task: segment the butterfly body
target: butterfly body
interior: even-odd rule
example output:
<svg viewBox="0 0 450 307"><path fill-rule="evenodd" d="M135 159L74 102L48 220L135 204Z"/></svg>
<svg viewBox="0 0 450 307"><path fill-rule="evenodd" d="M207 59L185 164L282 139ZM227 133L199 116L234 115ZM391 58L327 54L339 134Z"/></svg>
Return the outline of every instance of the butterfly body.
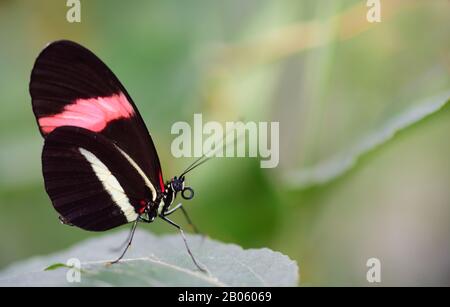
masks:
<svg viewBox="0 0 450 307"><path fill-rule="evenodd" d="M42 153L42 166L45 188L62 223L91 231L103 231L133 222L132 236L138 222L153 222L157 216L182 231L180 227L166 217L180 208L189 220L181 204L171 208L178 192L185 199L192 199L194 190L184 186L184 176L176 177L165 183L158 155L154 143L136 106L124 87L110 69L91 51L76 43L69 41L57 41L48 45L37 58L32 71L29 87L33 110L40 132L44 139L44 145ZM194 263L199 267L189 250Z"/></svg>
<svg viewBox="0 0 450 307"><path fill-rule="evenodd" d="M169 188L170 182L164 184L161 167L154 143L137 108L124 87L108 67L89 50L71 41L58 41L48 45L37 58L31 74L30 88L33 110L41 133L45 140L43 155L43 171L47 192L52 200L54 206L65 222L89 230L107 230L135 220L142 215L147 215L147 220L153 220L159 213L169 209L170 205L165 203L163 199L172 199L173 191ZM90 218L96 214L104 219L111 218L110 223ZM66 168L62 164L77 164L77 169Z"/></svg>

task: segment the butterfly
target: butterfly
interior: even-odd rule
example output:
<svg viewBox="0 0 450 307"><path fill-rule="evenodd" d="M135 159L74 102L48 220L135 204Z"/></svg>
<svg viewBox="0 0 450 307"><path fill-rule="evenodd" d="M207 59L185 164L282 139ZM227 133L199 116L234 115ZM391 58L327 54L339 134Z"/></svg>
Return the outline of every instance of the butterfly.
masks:
<svg viewBox="0 0 450 307"><path fill-rule="evenodd" d="M188 200L194 197L194 189L185 186L185 175L208 158L204 155L192 163L181 175L164 182L160 161L154 143L136 106L124 87L113 73L96 55L86 48L72 41L63 40L51 43L39 54L32 70L29 88L32 101L32 107L40 132L44 139L42 155L42 168L46 191L60 217L62 223L78 227L90 231L105 231L129 223L133 224L127 244L122 254L113 263L120 261L130 247L138 222L151 223L158 217L179 229L181 233L188 252L197 268L204 270L197 262L190 250L181 227L167 217L180 209L192 226L192 222L182 204L172 206L178 194Z"/></svg>

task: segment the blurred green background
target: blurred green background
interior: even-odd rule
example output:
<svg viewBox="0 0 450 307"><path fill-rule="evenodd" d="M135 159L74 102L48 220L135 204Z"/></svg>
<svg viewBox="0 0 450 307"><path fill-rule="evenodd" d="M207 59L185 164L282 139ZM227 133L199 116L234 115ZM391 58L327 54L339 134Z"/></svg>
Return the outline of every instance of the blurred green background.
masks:
<svg viewBox="0 0 450 307"><path fill-rule="evenodd" d="M280 166L275 169L260 169L257 158L214 159L188 176L188 184L195 188L196 198L186 204L198 227L212 238L239 244L247 248L268 247L283 252L300 263L302 285L366 285L366 260L373 257L381 259L383 285L450 285L450 174L449 155L450 110L448 106L435 107L450 97L450 3L446 0L422 1L382 1L381 23L369 23L366 19L367 8L363 0L319 1L217 0L169 1L82 1L81 24L66 22L66 1L26 1L0 0L0 269L15 261L64 249L85 238L100 235L61 225L43 188L40 158L42 143L32 112L28 88L29 77L34 60L46 43L63 38L77 41L92 50L109 65L123 83L138 106L157 145L166 179L177 174L193 160L172 158L170 126L177 121L193 121L193 113L203 113L204 120L233 121L243 117L246 121L280 121ZM403 130L388 141L388 136L399 128L394 123L415 123L415 115L428 107L433 114ZM168 225L159 221L142 227L157 233L175 232ZM182 215L176 218L183 225Z"/></svg>

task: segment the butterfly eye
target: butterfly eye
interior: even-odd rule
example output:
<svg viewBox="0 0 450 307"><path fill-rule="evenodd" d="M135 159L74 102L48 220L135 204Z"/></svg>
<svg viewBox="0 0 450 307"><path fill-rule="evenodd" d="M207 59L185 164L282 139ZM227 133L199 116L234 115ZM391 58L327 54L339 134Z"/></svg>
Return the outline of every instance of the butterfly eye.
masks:
<svg viewBox="0 0 450 307"><path fill-rule="evenodd" d="M178 192L183 190L183 183L180 179L176 179L176 177L175 177L172 182L172 186L175 191Z"/></svg>
<svg viewBox="0 0 450 307"><path fill-rule="evenodd" d="M192 188L188 187L187 187L183 189L181 194L184 199L189 200L193 198L194 196L194 190Z"/></svg>

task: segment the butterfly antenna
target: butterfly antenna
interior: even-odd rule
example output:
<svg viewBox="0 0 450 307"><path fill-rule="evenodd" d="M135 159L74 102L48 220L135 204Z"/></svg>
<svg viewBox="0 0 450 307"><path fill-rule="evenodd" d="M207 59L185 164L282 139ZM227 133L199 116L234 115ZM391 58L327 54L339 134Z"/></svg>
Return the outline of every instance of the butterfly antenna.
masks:
<svg viewBox="0 0 450 307"><path fill-rule="evenodd" d="M212 149L197 159L191 164L186 168L186 170L178 177L181 177L185 175L189 172L213 158L214 154L220 150L224 147L224 142L223 142L224 138L226 141L228 135L233 132L234 134L234 130L232 129L226 133L225 137L220 140L220 145L215 148ZM237 136L237 140L239 140L242 136L242 134ZM225 145L227 145L232 142L228 141ZM232 140L234 143L234 138Z"/></svg>
<svg viewBox="0 0 450 307"><path fill-rule="evenodd" d="M190 171L193 166L195 169L195 165L201 161L201 160L205 158L205 155L202 155L201 157L197 159L186 168L185 171L178 177L181 177Z"/></svg>
<svg viewBox="0 0 450 307"><path fill-rule="evenodd" d="M213 157L208 157L205 155L202 156L202 157L195 162L195 164L193 164L183 172L180 176L181 177L183 176L194 169L203 164L212 158ZM204 159L201 161L199 160Z"/></svg>

